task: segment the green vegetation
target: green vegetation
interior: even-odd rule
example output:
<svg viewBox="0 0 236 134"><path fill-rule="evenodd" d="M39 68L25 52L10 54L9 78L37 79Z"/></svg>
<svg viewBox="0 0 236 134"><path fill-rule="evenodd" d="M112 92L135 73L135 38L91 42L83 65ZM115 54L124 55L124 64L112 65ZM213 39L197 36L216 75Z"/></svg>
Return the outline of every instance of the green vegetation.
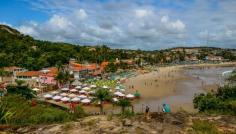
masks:
<svg viewBox="0 0 236 134"><path fill-rule="evenodd" d="M105 67L105 71L108 72L112 73L116 72L118 68L117 65L113 64L115 63L110 63Z"/></svg>
<svg viewBox="0 0 236 134"><path fill-rule="evenodd" d="M46 106L46 105L40 103L35 106L32 106L30 101L19 95L7 95L1 100L0 109L0 123L3 124L21 125L34 124L50 123L59 122L64 122L72 120L72 116L68 114L68 113L64 111L50 106Z"/></svg>
<svg viewBox="0 0 236 134"><path fill-rule="evenodd" d="M60 70L57 75L56 78L57 82L61 85L65 84L69 82L70 82L72 76L70 75L69 71L64 71Z"/></svg>
<svg viewBox="0 0 236 134"><path fill-rule="evenodd" d="M99 102L100 111L101 115L103 112L103 102L106 101L110 101L111 100L111 96L109 91L105 89L98 89L95 93L96 100Z"/></svg>
<svg viewBox="0 0 236 134"><path fill-rule="evenodd" d="M221 87L216 91L218 92L213 92L205 94L200 94L195 96L194 101L193 99L194 107L196 108L201 112L213 113L234 114L235 116L236 112L236 103L235 105L236 99L236 86L223 86L225 87Z"/></svg>
<svg viewBox="0 0 236 134"><path fill-rule="evenodd" d="M214 124L207 121L196 120L192 122L194 123L193 124L192 129L193 129L192 133L197 134L220 134L222 133L218 131L216 126Z"/></svg>
<svg viewBox="0 0 236 134"><path fill-rule="evenodd" d="M121 107L121 111L123 115L125 112L125 108L131 106L131 101L127 99L120 99L116 104Z"/></svg>
<svg viewBox="0 0 236 134"><path fill-rule="evenodd" d="M20 85L16 85L16 86L13 85L7 86L7 93L11 95L12 94L16 94L20 95L25 98L29 100L35 97L36 93L35 91L31 90L28 86L24 86L23 84L23 87L20 83Z"/></svg>

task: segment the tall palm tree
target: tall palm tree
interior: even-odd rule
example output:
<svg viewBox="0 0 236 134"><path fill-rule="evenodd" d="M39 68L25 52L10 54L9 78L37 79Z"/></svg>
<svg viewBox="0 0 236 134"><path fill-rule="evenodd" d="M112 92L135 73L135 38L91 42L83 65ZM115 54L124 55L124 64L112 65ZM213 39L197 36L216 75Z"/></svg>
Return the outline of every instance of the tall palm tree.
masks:
<svg viewBox="0 0 236 134"><path fill-rule="evenodd" d="M110 92L108 90L104 89L98 89L95 94L96 100L97 100L101 103L99 104L100 110L101 115L103 112L103 102L107 100L110 100L111 98Z"/></svg>
<svg viewBox="0 0 236 134"><path fill-rule="evenodd" d="M122 99L118 101L117 104L117 105L121 107L122 114L124 114L125 108L131 106L132 106L131 101L127 99Z"/></svg>

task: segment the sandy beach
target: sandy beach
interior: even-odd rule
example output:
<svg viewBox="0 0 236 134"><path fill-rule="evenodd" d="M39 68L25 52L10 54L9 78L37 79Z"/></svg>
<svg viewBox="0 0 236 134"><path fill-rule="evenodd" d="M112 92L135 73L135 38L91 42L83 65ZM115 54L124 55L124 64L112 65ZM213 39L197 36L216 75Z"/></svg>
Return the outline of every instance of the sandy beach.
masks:
<svg viewBox="0 0 236 134"><path fill-rule="evenodd" d="M141 93L142 97L139 101L135 102L134 103L135 110L139 112L143 111L145 106L147 105L151 107L153 111L160 111L161 103L167 103L172 106L172 111L177 111L181 109L190 112L197 112L193 107L192 100L195 93L199 93L206 92L212 90L216 90L219 85L222 81L219 77L223 71L231 70L235 67L236 63L225 63L223 64L206 64L188 65L184 65L165 67L158 67L158 71L151 72L146 74L141 74L133 78L128 79L125 83L126 89L128 93L134 93L137 89Z"/></svg>

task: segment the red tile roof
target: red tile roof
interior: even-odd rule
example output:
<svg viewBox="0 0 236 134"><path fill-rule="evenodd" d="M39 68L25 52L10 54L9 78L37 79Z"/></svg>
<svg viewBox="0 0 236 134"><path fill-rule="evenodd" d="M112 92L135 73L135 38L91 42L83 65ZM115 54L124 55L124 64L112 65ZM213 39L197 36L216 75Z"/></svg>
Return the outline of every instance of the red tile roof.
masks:
<svg viewBox="0 0 236 134"><path fill-rule="evenodd" d="M15 75L18 76L22 76L33 77L37 77L41 74L43 73L39 71L27 71L25 72L19 72Z"/></svg>

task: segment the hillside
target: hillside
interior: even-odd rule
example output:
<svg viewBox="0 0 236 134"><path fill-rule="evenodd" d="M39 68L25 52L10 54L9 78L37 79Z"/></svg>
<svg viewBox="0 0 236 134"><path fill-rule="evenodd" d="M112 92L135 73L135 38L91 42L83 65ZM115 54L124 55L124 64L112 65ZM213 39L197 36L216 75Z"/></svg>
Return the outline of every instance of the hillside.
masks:
<svg viewBox="0 0 236 134"><path fill-rule="evenodd" d="M55 66L64 64L68 63L70 58L74 58L78 60L78 62L87 62L100 63L103 61L114 61L116 58L121 59L138 59L142 58L142 60L150 64L159 64L175 62L184 60L185 53L173 53L172 50L177 48L163 50L157 51L159 50L152 51L134 50L116 49L112 49L104 45L100 46L84 46L76 45L65 43L36 40L30 36L21 34L20 32L8 26L0 25L0 67L11 66L18 66L26 68L30 70L38 70L45 67ZM198 57L203 57L209 54L216 54L230 60L235 60L236 56L231 52L235 52L234 50L214 48L200 47L196 49L201 50ZM166 58L169 57L169 59Z"/></svg>

